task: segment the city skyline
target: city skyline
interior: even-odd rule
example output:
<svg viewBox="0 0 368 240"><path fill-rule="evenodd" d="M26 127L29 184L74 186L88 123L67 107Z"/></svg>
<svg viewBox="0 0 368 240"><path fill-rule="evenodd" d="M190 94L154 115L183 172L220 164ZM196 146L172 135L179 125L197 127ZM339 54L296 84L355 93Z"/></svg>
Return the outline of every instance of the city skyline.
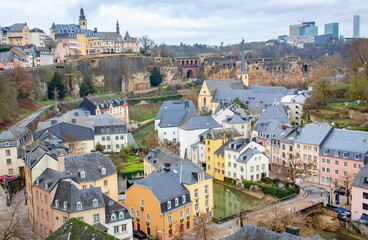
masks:
<svg viewBox="0 0 368 240"><path fill-rule="evenodd" d="M123 35L127 30L131 36L139 37L146 34L157 43L175 44L186 43L190 44L201 43L211 45L218 45L222 42L226 45L240 42L241 37L244 36L246 42L257 41L264 41L276 38L280 35L288 34L289 26L304 21L315 21L320 30L318 34L323 34L324 24L335 22L339 23L339 33L345 37L353 37L353 17L356 13L361 16L361 22L360 37L368 36L368 26L363 23L367 20L363 13L368 10L368 5L362 0L343 1L339 0L320 0L300 1L296 2L283 0L267 0L256 2L234 0L226 3L206 0L195 2L190 0L185 2L175 3L166 0L152 1L140 0L123 2L112 0L103 2L96 0L77 2L69 0L55 1L40 0L28 1L15 0L6 4L1 0L3 9L0 19L0 26L7 26L17 23L27 22L30 28L42 28L48 36L52 22L59 24L77 23L81 4L83 6L88 23L88 28L93 30L95 26L100 31L114 31L117 19L120 24L120 30Z"/></svg>

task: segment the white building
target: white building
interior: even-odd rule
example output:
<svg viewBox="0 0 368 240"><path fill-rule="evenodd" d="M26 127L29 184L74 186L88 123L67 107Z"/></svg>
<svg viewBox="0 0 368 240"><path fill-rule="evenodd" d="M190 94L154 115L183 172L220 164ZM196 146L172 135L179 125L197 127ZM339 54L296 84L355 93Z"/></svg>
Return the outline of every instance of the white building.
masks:
<svg viewBox="0 0 368 240"><path fill-rule="evenodd" d="M247 139L242 138L232 141L228 146L224 148L225 162L225 176L231 178L238 180L252 180L256 181L260 179L262 175L269 176L268 163L269 165L269 159L264 153L264 147L260 144L254 141Z"/></svg>
<svg viewBox="0 0 368 240"><path fill-rule="evenodd" d="M34 44L37 47L45 47L46 45L45 46L46 35L43 30L36 28L32 29L30 31L29 37L30 35L30 44Z"/></svg>
<svg viewBox="0 0 368 240"><path fill-rule="evenodd" d="M307 98L302 94L298 94L296 95L288 95L284 96L281 100L281 104L289 107L289 119L292 124L293 122L298 125L302 124L301 123L303 111L303 105Z"/></svg>

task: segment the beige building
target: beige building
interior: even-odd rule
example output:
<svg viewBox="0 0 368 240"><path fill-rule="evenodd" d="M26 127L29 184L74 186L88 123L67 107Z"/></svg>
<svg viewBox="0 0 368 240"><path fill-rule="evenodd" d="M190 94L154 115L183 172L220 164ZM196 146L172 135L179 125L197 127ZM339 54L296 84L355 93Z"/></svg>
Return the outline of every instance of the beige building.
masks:
<svg viewBox="0 0 368 240"><path fill-rule="evenodd" d="M24 172L23 167L24 169L23 154L23 150L27 144L30 144L33 140L28 128L14 126L9 129L7 129L0 133L0 175L19 175L24 176Z"/></svg>
<svg viewBox="0 0 368 240"><path fill-rule="evenodd" d="M6 32L7 39L7 43L12 45L16 45L23 46L28 44L31 43L30 34L30 30L26 23L16 23L8 27L3 28L3 32Z"/></svg>
<svg viewBox="0 0 368 240"><path fill-rule="evenodd" d="M281 104L289 107L289 118L290 122L300 126L302 121L303 109L303 105L306 99L307 99L304 95L300 94L296 95L288 95L284 96L281 100Z"/></svg>

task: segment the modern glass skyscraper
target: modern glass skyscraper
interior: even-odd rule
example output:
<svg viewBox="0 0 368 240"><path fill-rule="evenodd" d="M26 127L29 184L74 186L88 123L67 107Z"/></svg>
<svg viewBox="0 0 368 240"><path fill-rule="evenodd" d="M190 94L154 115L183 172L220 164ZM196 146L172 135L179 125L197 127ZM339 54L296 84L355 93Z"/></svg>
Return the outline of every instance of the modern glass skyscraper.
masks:
<svg viewBox="0 0 368 240"><path fill-rule="evenodd" d="M359 38L360 36L360 16L358 15L354 15L353 22L353 38Z"/></svg>
<svg viewBox="0 0 368 240"><path fill-rule="evenodd" d="M325 24L324 34L326 35L328 34L332 34L334 38L338 38L339 36L339 23L327 23L329 24Z"/></svg>

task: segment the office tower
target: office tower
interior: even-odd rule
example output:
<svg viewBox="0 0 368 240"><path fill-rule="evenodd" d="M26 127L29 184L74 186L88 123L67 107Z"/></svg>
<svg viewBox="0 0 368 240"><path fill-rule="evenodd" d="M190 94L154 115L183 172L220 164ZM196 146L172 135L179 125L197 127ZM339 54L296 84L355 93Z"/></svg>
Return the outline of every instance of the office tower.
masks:
<svg viewBox="0 0 368 240"><path fill-rule="evenodd" d="M339 36L339 23L327 23L329 24L325 24L324 34L326 35L328 34L332 34L334 38L338 38Z"/></svg>
<svg viewBox="0 0 368 240"><path fill-rule="evenodd" d="M353 38L359 38L360 36L360 16L358 15L354 15L353 22Z"/></svg>

